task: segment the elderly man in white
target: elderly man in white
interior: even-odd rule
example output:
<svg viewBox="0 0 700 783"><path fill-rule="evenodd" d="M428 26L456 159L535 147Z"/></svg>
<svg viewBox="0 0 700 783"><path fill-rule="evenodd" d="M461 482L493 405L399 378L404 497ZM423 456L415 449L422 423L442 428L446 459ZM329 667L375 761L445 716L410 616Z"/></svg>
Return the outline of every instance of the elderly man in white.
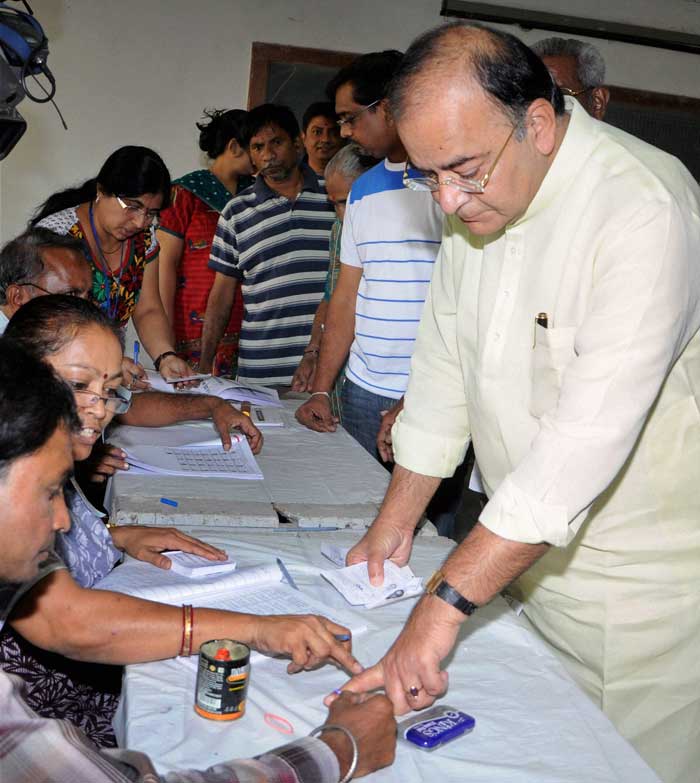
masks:
<svg viewBox="0 0 700 783"><path fill-rule="evenodd" d="M686 169L674 158L588 116L577 102L563 99L540 60L513 36L456 23L426 33L409 48L390 97L399 133L420 178L405 180L408 186L430 189L447 215L443 244L419 332L404 409L393 430L397 467L379 516L349 556L349 563L366 560L373 580L381 579L383 558L407 562L415 524L441 478L452 474L472 438L490 500L473 531L437 572L390 651L380 662L349 682L353 691L385 686L398 712L425 707L447 688L447 673L440 670L466 617L514 580L532 624L562 656L570 671L666 782L696 782L700 753L700 266L700 191Z"/></svg>

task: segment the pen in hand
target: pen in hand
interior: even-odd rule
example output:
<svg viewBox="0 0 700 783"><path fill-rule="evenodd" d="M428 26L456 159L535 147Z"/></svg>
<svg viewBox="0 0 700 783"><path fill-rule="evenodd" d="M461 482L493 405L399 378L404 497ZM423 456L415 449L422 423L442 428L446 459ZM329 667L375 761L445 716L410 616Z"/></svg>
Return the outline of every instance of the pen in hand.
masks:
<svg viewBox="0 0 700 783"><path fill-rule="evenodd" d="M135 340L133 346L133 360L135 364L138 364L139 360L140 350L140 344L138 340Z"/></svg>

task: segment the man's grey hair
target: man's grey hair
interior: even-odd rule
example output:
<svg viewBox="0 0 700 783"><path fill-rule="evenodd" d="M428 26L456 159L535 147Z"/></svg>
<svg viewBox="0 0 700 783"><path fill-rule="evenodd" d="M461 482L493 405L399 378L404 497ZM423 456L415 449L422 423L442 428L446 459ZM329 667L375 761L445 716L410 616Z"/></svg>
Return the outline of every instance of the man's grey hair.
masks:
<svg viewBox="0 0 700 783"><path fill-rule="evenodd" d="M69 235L60 235L42 227L33 227L6 244L0 252L0 305L7 303L7 289L12 283L16 285L36 281L44 271L44 263L40 252L45 248L66 248L81 253L84 257L84 249L81 241Z"/></svg>
<svg viewBox="0 0 700 783"><path fill-rule="evenodd" d="M324 171L324 175L326 179L336 174L353 183L356 179L375 165L376 161L365 154L358 145L350 143L341 148L327 164Z"/></svg>
<svg viewBox="0 0 700 783"><path fill-rule="evenodd" d="M606 67L605 62L599 50L594 45L576 39L556 37L550 37L534 43L531 48L540 57L571 57L575 59L577 76L583 88L589 89L599 87L605 83Z"/></svg>

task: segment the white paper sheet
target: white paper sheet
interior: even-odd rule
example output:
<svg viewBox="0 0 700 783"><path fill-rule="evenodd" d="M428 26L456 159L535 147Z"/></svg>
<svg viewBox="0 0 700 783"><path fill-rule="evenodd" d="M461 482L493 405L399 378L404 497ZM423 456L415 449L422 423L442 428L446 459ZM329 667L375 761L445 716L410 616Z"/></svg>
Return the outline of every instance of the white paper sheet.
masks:
<svg viewBox="0 0 700 783"><path fill-rule="evenodd" d="M170 571L176 573L189 579L201 579L208 576L230 573L236 569L236 562L229 559L225 560L210 560L205 557L181 551L169 551L164 553L171 561Z"/></svg>

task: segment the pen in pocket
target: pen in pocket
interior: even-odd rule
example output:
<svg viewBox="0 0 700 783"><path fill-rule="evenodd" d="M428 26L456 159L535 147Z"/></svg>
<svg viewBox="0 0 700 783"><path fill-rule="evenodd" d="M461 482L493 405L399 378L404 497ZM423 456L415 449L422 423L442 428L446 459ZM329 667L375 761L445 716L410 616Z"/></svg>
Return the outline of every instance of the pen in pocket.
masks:
<svg viewBox="0 0 700 783"><path fill-rule="evenodd" d="M548 316L546 312L539 312L535 317L535 326L533 332L533 350L536 346L536 329L537 325L541 326L547 330L549 321Z"/></svg>

